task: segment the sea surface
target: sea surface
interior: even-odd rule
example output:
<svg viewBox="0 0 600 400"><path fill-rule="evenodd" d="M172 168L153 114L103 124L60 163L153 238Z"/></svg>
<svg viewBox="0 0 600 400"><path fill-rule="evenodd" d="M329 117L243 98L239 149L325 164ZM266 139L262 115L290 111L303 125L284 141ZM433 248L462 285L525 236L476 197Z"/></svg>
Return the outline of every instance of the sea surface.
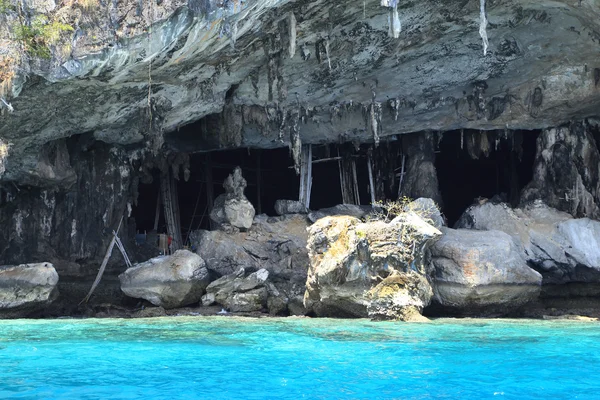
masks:
<svg viewBox="0 0 600 400"><path fill-rule="evenodd" d="M0 398L23 399L442 399L600 399L600 324L593 322L513 320L464 320L442 319L426 324L300 318L260 319L225 317L176 317L150 319L0 320Z"/></svg>

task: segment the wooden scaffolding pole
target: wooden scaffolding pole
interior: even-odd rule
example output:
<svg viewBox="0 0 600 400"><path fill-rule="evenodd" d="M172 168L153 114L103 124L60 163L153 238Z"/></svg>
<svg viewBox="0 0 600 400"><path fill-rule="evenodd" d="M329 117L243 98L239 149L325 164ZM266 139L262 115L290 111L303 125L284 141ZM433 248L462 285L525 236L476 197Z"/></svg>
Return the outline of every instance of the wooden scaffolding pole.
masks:
<svg viewBox="0 0 600 400"><path fill-rule="evenodd" d="M300 179L299 201L308 209L310 208L310 200L312 188L312 145L303 145L301 152Z"/></svg>
<svg viewBox="0 0 600 400"><path fill-rule="evenodd" d="M206 208L209 214L212 211L214 203L214 187L212 171L212 167L213 167L212 163L211 154L207 152L205 160L205 179L207 187L206 194L207 204ZM214 222L209 217L210 230L214 229Z"/></svg>
<svg viewBox="0 0 600 400"><path fill-rule="evenodd" d="M369 188L371 203L372 206L375 206L376 201L376 197L373 173L372 160L371 151L369 150L367 162L368 173L369 179Z"/></svg>
<svg viewBox="0 0 600 400"><path fill-rule="evenodd" d="M257 155L256 164L256 179L257 201L257 206L256 210L258 215L262 214L261 193L262 186L261 183L261 152L259 148L258 150L256 150Z"/></svg>
<svg viewBox="0 0 600 400"><path fill-rule="evenodd" d="M161 172L161 192L165 218L167 229L167 234L171 237L172 241L171 247L173 251L180 249L183 245L182 241L179 210L176 182L171 173L169 168L163 168Z"/></svg>

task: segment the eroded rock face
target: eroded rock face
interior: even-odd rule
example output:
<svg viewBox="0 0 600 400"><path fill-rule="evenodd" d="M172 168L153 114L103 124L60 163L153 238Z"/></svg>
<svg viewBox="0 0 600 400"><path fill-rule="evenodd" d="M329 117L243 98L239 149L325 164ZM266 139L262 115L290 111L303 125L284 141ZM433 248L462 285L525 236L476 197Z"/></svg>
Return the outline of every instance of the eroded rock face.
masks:
<svg viewBox="0 0 600 400"><path fill-rule="evenodd" d="M349 204L339 204L339 205L310 212L308 215L309 220L313 223L322 218L330 216L351 216L357 218L363 218L372 213L372 206L361 206Z"/></svg>
<svg viewBox="0 0 600 400"><path fill-rule="evenodd" d="M36 264L29 264L0 266L0 317L9 317L26 316L27 314L40 309L52 302L58 295L56 288L59 278L57 273L52 264L48 263L38 263Z"/></svg>
<svg viewBox="0 0 600 400"><path fill-rule="evenodd" d="M207 1L165 1L151 7L129 1L99 4L88 19L80 19L81 9L66 3L53 11L78 28L63 32L49 63L35 58L16 67L13 88L4 93L14 112L2 107L0 136L12 143L3 179L24 181L35 171L41 147L47 142L87 131L107 143L138 145L148 142L161 144L162 132L168 145L182 149L191 146L175 133L178 128L207 116L207 128L196 138L202 150L246 146L272 147L290 144L293 130L303 143L314 143L361 140L385 140L386 136L427 130L480 129L539 129L595 114L599 103L596 57L589 49L597 46L596 37L583 32L598 32L600 7L596 2L539 1L488 2L486 12L493 25L488 26L489 48L484 56L478 28L479 4L441 1L406 3L400 11L403 29L390 37L389 9L374 2L252 0L244 2ZM7 11L0 32L11 57L21 48L10 28L18 19L17 12ZM148 63L152 63L152 93L148 99ZM53 7L35 6L36 12L49 12ZM148 21L153 21L152 35L147 35ZM72 51L63 51L68 43Z"/></svg>
<svg viewBox="0 0 600 400"><path fill-rule="evenodd" d="M261 311L267 307L267 299L269 295L267 287L267 280L269 277L269 272L265 269L261 269L246 276L244 268L240 268L239 270L229 275L224 276L212 282L207 288L207 293L203 298L203 305L210 305L212 301L218 303L232 312L257 312Z"/></svg>
<svg viewBox="0 0 600 400"><path fill-rule="evenodd" d="M576 217L587 217L600 220L600 151L592 130L599 128L596 121L584 123L572 123L566 126L544 130L537 141L536 156L533 180L522 192L522 203L526 204L535 200L543 200L546 204L559 210L567 212Z"/></svg>
<svg viewBox="0 0 600 400"><path fill-rule="evenodd" d="M293 200L277 200L274 206L275 210L278 215L297 214L305 214L309 211L306 208L301 202Z"/></svg>
<svg viewBox="0 0 600 400"><path fill-rule="evenodd" d="M539 296L543 277L528 266L523 254L509 235L500 231L483 231L442 228L443 236L431 247L432 261L434 266L433 283L436 302L452 312L464 315L503 315L515 310Z"/></svg>
<svg viewBox="0 0 600 400"><path fill-rule="evenodd" d="M254 220L252 227L246 232L238 232L229 234L219 230L215 231L196 231L191 234L191 242L197 247L197 252L206 262L207 268L221 276L232 274L242 268L248 271L255 271L261 269L267 270L270 275L270 281L281 295L274 296L284 299L291 314L303 316L306 312L303 303L307 273L309 266L308 252L306 248L308 234L306 230L309 224L305 215L288 215L280 217L268 217L264 215L259 215Z"/></svg>
<svg viewBox="0 0 600 400"><path fill-rule="evenodd" d="M218 196L210 213L210 218L218 224L226 224L237 228L248 229L251 227L255 214L255 210L252 204L246 197L244 193L247 183L243 177L240 167L236 167L234 171L225 181L223 185L227 193Z"/></svg>
<svg viewBox="0 0 600 400"><path fill-rule="evenodd" d="M490 202L469 208L457 223L458 227L482 230L500 230L510 235L523 254L524 258L543 276L544 292L552 296L595 296L600 295L598 287L600 280L600 266L598 254L598 233L600 229L600 222L585 218L575 219L570 215L552 208L539 201L522 208L512 209L505 204L494 204ZM573 289L560 287L566 284L577 284Z"/></svg>
<svg viewBox="0 0 600 400"><path fill-rule="evenodd" d="M121 289L127 296L148 300L153 304L167 309L181 307L199 302L210 281L209 273L201 257L187 250L179 250L170 256L161 256L133 266L120 275Z"/></svg>
<svg viewBox="0 0 600 400"><path fill-rule="evenodd" d="M425 277L427 261L423 260L427 248L441 233L435 228L425 222L413 213L405 213L389 223L381 221L362 223L359 219L347 216L327 217L319 220L309 228L308 250L311 262L304 301L306 307L313 310L318 316L349 317L370 317L380 319L392 319L411 320L417 317L425 306L429 304L431 296L431 289Z"/></svg>

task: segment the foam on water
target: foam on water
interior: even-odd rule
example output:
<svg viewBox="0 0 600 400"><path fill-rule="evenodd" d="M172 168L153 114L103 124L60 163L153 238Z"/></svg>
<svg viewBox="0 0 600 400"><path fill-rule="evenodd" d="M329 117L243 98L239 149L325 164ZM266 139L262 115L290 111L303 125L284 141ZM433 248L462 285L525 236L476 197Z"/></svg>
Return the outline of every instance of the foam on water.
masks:
<svg viewBox="0 0 600 400"><path fill-rule="evenodd" d="M445 320L438 320L429 324L377 323L361 320L299 319L245 319L229 317L180 317L176 318L125 320L108 319L0 321L0 398L129 399L137 398L154 399L200 398L213 399L382 398L417 399L441 398L456 399L540 399L600 399L600 324L574 321Z"/></svg>

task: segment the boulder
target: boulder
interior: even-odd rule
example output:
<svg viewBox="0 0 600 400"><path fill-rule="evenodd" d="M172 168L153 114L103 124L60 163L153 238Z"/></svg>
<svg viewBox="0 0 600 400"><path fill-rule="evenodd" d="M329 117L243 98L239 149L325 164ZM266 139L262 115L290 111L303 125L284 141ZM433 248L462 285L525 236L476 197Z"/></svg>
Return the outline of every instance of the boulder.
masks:
<svg viewBox="0 0 600 400"><path fill-rule="evenodd" d="M210 218L216 223L220 225L229 225L236 228L247 229L251 227L255 214L255 210L252 204L244 195L244 190L247 185L246 180L242 177L241 167L236 167L234 171L225 181L223 186L227 192L219 196L215 199L213 208L210 213Z"/></svg>
<svg viewBox="0 0 600 400"><path fill-rule="evenodd" d="M306 230L309 224L305 216L299 215L288 215L280 217L269 217L261 215L255 217L253 225L248 231L229 234L222 231L195 231L190 236L192 244L205 261L208 268L221 276L232 274L242 268L249 272L264 269L269 272L269 279L280 294L282 301L287 302L290 314L297 315L305 315L306 311L303 305L303 299L309 263L308 252L306 247L308 234Z"/></svg>
<svg viewBox="0 0 600 400"><path fill-rule="evenodd" d="M329 216L350 216L361 219L365 217L373 212L373 208L370 206L362 206L347 204L341 204L333 207L322 209L308 213L309 220L313 223L322 218Z"/></svg>
<svg viewBox="0 0 600 400"><path fill-rule="evenodd" d="M308 214L308 209L301 202L292 200L276 200L274 207L275 211L278 215L297 214Z"/></svg>
<svg viewBox="0 0 600 400"><path fill-rule="evenodd" d="M434 267L433 284L436 303L451 311L463 315L506 314L539 297L542 279L541 275L529 267L519 248L507 233L499 231L480 231L442 228L444 235L431 248L432 259Z"/></svg>
<svg viewBox="0 0 600 400"><path fill-rule="evenodd" d="M261 269L245 277L245 270L242 268L232 274L224 276L214 281L206 288L207 294L204 301L208 303L212 300L212 295L214 295L214 301L233 312L245 312L262 311L267 305L268 292L266 283L270 273L266 269Z"/></svg>
<svg viewBox="0 0 600 400"><path fill-rule="evenodd" d="M372 289L368 293L370 301L367 310L369 317L375 320L397 320L418 322L429 320L421 315L422 310L429 304L433 294L432 289L426 277L412 271L404 274L400 274L395 271Z"/></svg>
<svg viewBox="0 0 600 400"><path fill-rule="evenodd" d="M535 201L522 208L512 209L505 204L487 203L470 207L461 217L456 227L483 230L500 230L510 235L528 263L543 275L544 294L552 296L600 296L600 251L598 246L600 222L586 218L574 219L571 215L549 207L540 201ZM557 289L559 285L570 284L573 290Z"/></svg>
<svg viewBox="0 0 600 400"><path fill-rule="evenodd" d="M427 268L426 249L440 235L440 231L425 222L416 214L410 212L402 214L389 223L378 221L363 223L357 218L347 216L327 217L320 219L309 228L308 248L311 264L307 281L304 302L305 306L319 316L342 317L369 317L379 319L413 320L431 300L431 289L425 277Z"/></svg>
<svg viewBox="0 0 600 400"><path fill-rule="evenodd" d="M412 211L418 215L425 220L425 221L438 229L446 225L445 221L438 206L432 199L428 198L421 197L408 203L404 208L404 211Z"/></svg>
<svg viewBox="0 0 600 400"><path fill-rule="evenodd" d="M56 288L59 278L54 266L50 263L35 263L33 264L28 264L0 266L0 316L5 317L16 317L25 316L29 313L41 309L56 299L58 292Z"/></svg>
<svg viewBox="0 0 600 400"><path fill-rule="evenodd" d="M203 259L199 256L187 250L178 250L173 255L156 257L145 262L134 265L119 276L122 291L128 296L147 300L153 304L168 309L180 307L196 303L200 301L210 281L209 272Z"/></svg>

